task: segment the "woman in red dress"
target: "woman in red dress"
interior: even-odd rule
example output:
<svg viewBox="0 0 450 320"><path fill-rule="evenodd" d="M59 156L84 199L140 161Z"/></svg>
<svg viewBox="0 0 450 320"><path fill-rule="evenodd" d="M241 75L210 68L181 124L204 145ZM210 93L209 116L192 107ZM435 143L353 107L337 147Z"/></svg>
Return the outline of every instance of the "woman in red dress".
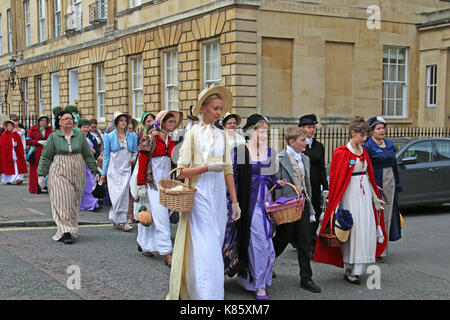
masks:
<svg viewBox="0 0 450 320"><path fill-rule="evenodd" d="M27 173L27 168L24 154L24 150L20 135L14 131L14 122L10 120L6 120L3 125L6 130L0 135L0 147L1 151L0 155L1 181L8 184L15 182L19 185L23 182L23 174Z"/></svg>
<svg viewBox="0 0 450 320"><path fill-rule="evenodd" d="M38 124L30 128L28 135L32 140L27 141L28 145L37 147L34 153L34 160L30 163L29 170L29 192L32 193L37 194L41 192L38 182L37 168L38 168L41 155L44 145L44 141L48 139L49 136L52 132L52 128L48 125L49 121L48 117L42 114L38 119Z"/></svg>

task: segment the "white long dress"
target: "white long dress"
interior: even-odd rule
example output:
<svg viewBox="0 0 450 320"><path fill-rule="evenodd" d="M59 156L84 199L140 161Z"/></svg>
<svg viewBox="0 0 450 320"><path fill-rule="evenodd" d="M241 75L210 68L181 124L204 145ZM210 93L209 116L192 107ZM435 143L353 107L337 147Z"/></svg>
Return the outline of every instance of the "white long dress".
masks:
<svg viewBox="0 0 450 320"><path fill-rule="evenodd" d="M188 213L190 236L187 240L186 255L186 283L190 298L194 300L224 300L224 267L222 253L222 247L224 239L227 219L227 214L226 187L224 173L207 172L201 175L195 186L197 190L192 211ZM225 151L224 138L222 133L218 128L214 128L214 142L209 151L209 156L222 160ZM206 149L206 140L202 138L201 143L202 151Z"/></svg>
<svg viewBox="0 0 450 320"><path fill-rule="evenodd" d="M131 164L128 162L131 160L132 156L125 145L124 149L119 149L118 151L110 153L110 159L107 174L107 182L109 195L112 205L109 212L109 221L114 224L123 224L127 222L128 207L129 201L129 183L131 176Z"/></svg>
<svg viewBox="0 0 450 320"><path fill-rule="evenodd" d="M137 241L144 252L157 252L161 255L165 255L172 252L173 248L171 237L169 214L168 209L160 204L159 199L159 190L152 190L147 183L147 196L148 202L146 205L153 217L153 222L148 228L139 223ZM167 156L158 157L152 158L152 170L154 182L157 187L160 180L165 179L171 169L171 158Z"/></svg>
<svg viewBox="0 0 450 320"><path fill-rule="evenodd" d="M16 145L17 147L17 143L13 138L12 141L13 146L12 151L12 158L13 156L15 174L11 175L1 174L1 182L4 183L12 183L20 180L23 181L24 177L24 175L18 173L17 160L17 156L15 150Z"/></svg>
<svg viewBox="0 0 450 320"><path fill-rule="evenodd" d="M350 270L353 275L361 275L364 271L365 265L371 263L375 262L376 247L377 243L376 224L372 204L372 197L370 181L367 174L351 176L349 184L340 203L339 208L349 210L353 218L353 225L347 242L341 246L344 264L346 268ZM357 158L353 173L367 171L367 163L365 159L364 164ZM347 146L351 152L357 154L349 143Z"/></svg>

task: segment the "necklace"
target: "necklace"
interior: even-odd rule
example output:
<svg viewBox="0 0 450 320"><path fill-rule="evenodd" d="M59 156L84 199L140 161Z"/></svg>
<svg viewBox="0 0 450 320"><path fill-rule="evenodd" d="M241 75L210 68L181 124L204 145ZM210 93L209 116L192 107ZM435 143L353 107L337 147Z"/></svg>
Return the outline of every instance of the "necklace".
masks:
<svg viewBox="0 0 450 320"><path fill-rule="evenodd" d="M125 137L121 135L117 129L116 128L116 133L118 137L120 143L123 144L120 148L121 150L125 149L127 134L126 132Z"/></svg>
<svg viewBox="0 0 450 320"><path fill-rule="evenodd" d="M374 138L374 140L377 144L378 145L380 146L384 144L384 139L381 140L381 143L379 143L377 139Z"/></svg>

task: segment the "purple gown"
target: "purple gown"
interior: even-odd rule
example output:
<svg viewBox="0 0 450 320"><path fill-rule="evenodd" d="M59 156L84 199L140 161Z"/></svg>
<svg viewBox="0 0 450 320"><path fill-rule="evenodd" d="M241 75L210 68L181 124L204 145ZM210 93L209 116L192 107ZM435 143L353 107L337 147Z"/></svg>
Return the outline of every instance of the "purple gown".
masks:
<svg viewBox="0 0 450 320"><path fill-rule="evenodd" d="M252 291L262 290L271 285L273 269L273 264L276 257L271 236L272 234L272 226L265 210L265 200L269 189L276 183L276 179L274 175L267 175L261 174L261 168L266 168L270 167L270 163L266 164L260 161L252 161L251 165L252 170L251 193L249 211L251 215L250 235L248 251L249 255L249 271L253 278L251 282L249 278L243 278L237 275L237 283L247 290ZM228 207L228 220L224 244L224 247L235 247L235 242L236 232L234 224L231 218L231 199L229 198ZM234 260L232 255L228 254L228 256L224 256L225 272L232 270L230 267ZM236 170L237 165L233 164Z"/></svg>
<svg viewBox="0 0 450 320"><path fill-rule="evenodd" d="M82 195L80 207L80 211L88 210L91 211L98 207L98 203L99 199L95 198L92 194L92 192L96 185L96 183L93 175L89 169L87 165L86 166L86 182L84 190ZM92 142L88 139L87 140L91 148L93 148L93 146Z"/></svg>

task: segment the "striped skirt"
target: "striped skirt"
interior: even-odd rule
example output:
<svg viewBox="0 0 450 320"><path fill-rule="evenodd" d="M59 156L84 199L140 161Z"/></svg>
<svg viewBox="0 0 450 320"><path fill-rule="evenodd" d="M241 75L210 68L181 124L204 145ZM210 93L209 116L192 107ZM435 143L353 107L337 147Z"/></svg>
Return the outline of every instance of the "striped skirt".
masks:
<svg viewBox="0 0 450 320"><path fill-rule="evenodd" d="M57 227L57 231L52 240L57 241L61 239L64 233L70 233L73 239L77 237L78 225L78 218L81 199L86 180L85 162L81 154L70 154L66 155L55 155L49 170L48 181L48 188L52 211L52 215Z"/></svg>

